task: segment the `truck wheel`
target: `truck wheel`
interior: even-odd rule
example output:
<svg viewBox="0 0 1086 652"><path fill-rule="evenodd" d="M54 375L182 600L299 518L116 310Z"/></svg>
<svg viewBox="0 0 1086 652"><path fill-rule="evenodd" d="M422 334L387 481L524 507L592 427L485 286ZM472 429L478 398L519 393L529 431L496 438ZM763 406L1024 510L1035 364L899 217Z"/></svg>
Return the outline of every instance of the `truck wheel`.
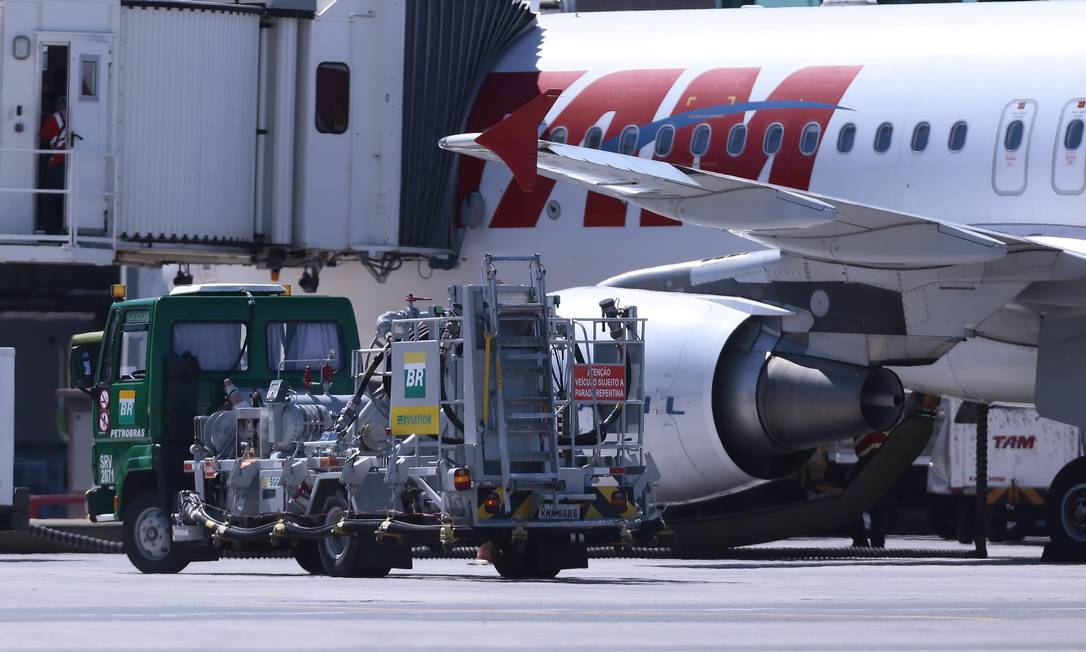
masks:
<svg viewBox="0 0 1086 652"><path fill-rule="evenodd" d="M1078 557L1086 557L1086 458L1078 458L1064 466L1057 474L1053 480L1046 498L1046 514L1049 533L1053 546L1065 553Z"/></svg>
<svg viewBox="0 0 1086 652"><path fill-rule="evenodd" d="M536 547L529 543L520 546L508 543L491 542L491 553L493 566L504 579L552 579L558 575L561 569L542 565Z"/></svg>
<svg viewBox="0 0 1086 652"><path fill-rule="evenodd" d="M320 540L317 547L322 567L327 574L338 577L377 578L386 576L392 568L387 566L373 566L367 558L367 547L354 536L328 536ZM324 514L323 524L337 523L349 510L349 504L345 495L337 492L326 496L319 511Z"/></svg>
<svg viewBox="0 0 1086 652"><path fill-rule="evenodd" d="M172 528L169 517L161 507L157 495L153 493L144 493L138 495L126 505L123 514L123 548L131 563L144 574L170 574L179 572L189 564L177 546L172 545Z"/></svg>
<svg viewBox="0 0 1086 652"><path fill-rule="evenodd" d="M326 572L322 563L318 547L320 542L311 540L294 540L292 543L292 551L294 558L301 568L307 572L314 575L324 575Z"/></svg>

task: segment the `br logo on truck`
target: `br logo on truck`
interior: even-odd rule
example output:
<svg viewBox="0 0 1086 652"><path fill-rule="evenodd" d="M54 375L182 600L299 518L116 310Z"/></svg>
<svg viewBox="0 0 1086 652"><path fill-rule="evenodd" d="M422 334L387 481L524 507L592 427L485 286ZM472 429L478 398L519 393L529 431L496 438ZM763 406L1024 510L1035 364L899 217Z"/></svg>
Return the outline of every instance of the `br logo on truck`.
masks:
<svg viewBox="0 0 1086 652"><path fill-rule="evenodd" d="M424 352L413 352L404 354L404 382L405 398L412 399L425 399L426 395L425 379L426 377L426 356Z"/></svg>
<svg viewBox="0 0 1086 652"><path fill-rule="evenodd" d="M120 390L118 394L118 423L121 425L132 425L136 422L134 421L136 390Z"/></svg>
<svg viewBox="0 0 1086 652"><path fill-rule="evenodd" d="M437 384L440 377L440 350L436 341L418 342L397 342L393 344L393 377L402 381L394 383L390 416L392 434L399 436L415 434L438 434L440 425L439 418L439 389Z"/></svg>

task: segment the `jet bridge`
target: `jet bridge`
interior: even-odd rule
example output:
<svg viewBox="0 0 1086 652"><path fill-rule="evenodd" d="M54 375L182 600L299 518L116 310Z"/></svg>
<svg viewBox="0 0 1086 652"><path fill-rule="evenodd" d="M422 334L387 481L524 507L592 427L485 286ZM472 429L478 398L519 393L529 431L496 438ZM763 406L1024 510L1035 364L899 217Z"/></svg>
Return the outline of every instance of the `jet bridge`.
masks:
<svg viewBox="0 0 1086 652"><path fill-rule="evenodd" d="M233 3L178 0L10 0L0 4L0 90L0 261L91 264L235 263L317 268L345 257L392 262L406 256L455 260L456 237L452 201L455 176L452 156L435 148L440 135L461 131L483 77L509 44L535 21L530 4L521 0L474 0L464 3L438 3L421 0L273 0ZM45 140L38 131L66 101L62 134Z"/></svg>

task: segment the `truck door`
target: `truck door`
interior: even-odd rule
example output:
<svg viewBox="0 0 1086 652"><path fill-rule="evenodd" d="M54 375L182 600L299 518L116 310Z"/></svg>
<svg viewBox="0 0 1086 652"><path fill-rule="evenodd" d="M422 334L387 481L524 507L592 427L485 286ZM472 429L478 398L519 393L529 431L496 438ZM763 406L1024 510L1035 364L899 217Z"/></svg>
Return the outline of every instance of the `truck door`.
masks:
<svg viewBox="0 0 1086 652"><path fill-rule="evenodd" d="M147 435L147 376L149 311L145 308L118 311L113 314L106 333L95 395L96 410L94 461L96 481L101 485L111 485L117 483L118 463L128 446L136 442L142 443Z"/></svg>
<svg viewBox="0 0 1086 652"><path fill-rule="evenodd" d="M107 35L85 39L71 40L69 51L68 100L69 146L71 152L68 171L68 187L72 189L70 210L67 214L73 225L82 233L100 231L106 229L106 215L109 204L107 194L113 187L108 183L107 170L112 169L112 162L107 158L111 153L108 124L110 92L111 53Z"/></svg>
<svg viewBox="0 0 1086 652"><path fill-rule="evenodd" d="M1018 195L1025 191L1027 183L1029 145L1037 104L1034 100L1024 99L1016 99L1007 104L1003 111L996 137L993 165L993 187L996 193L1002 195Z"/></svg>

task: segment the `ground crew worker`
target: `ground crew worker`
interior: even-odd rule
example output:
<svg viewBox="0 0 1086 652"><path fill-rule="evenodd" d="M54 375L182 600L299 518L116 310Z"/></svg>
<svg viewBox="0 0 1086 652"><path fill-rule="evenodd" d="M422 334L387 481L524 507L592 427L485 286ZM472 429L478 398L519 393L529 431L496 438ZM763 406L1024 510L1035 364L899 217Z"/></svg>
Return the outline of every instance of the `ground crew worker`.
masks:
<svg viewBox="0 0 1086 652"><path fill-rule="evenodd" d="M62 96L57 98L54 112L46 118L39 133L47 148L53 150L67 150L68 136L66 109L66 98ZM50 193L45 195L42 201L42 214L39 218L39 227L47 234L54 235L62 233L64 202L63 194ZM47 164L43 188L51 190L61 190L65 188L66 154L55 153L50 156Z"/></svg>
<svg viewBox="0 0 1086 652"><path fill-rule="evenodd" d="M858 547L872 546L880 549L885 546L887 498L884 494L870 509L868 513L870 518L870 537L865 526L863 515L861 513L853 526L852 536L853 540L852 545ZM858 462L852 467L850 474L850 482L856 478L886 440L887 436L881 432L872 432L854 439L854 447Z"/></svg>

